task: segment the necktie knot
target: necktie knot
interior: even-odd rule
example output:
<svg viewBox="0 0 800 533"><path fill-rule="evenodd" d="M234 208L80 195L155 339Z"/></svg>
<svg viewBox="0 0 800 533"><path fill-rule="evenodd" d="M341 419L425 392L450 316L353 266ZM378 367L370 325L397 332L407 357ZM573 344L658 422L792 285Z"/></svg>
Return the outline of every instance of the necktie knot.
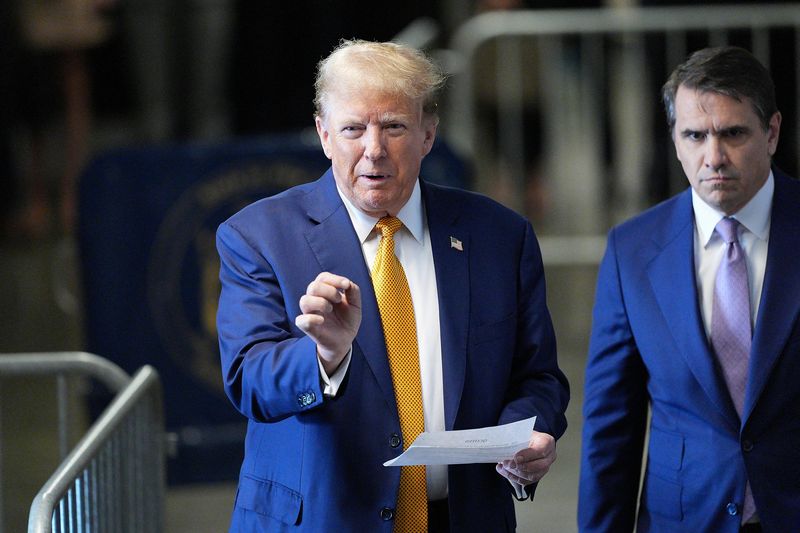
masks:
<svg viewBox="0 0 800 533"><path fill-rule="evenodd" d="M738 229L739 223L735 218L725 217L718 222L715 229L722 239L728 244L738 242Z"/></svg>
<svg viewBox="0 0 800 533"><path fill-rule="evenodd" d="M391 216L385 216L377 222L375 227L381 231L383 237L392 238L396 231L402 227L402 222L398 218Z"/></svg>

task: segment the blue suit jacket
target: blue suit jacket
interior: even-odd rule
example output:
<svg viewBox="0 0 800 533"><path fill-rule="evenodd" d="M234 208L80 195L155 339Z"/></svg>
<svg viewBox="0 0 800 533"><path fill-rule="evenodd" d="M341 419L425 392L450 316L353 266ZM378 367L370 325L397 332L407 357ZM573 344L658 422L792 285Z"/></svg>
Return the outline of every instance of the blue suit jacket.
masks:
<svg viewBox="0 0 800 533"><path fill-rule="evenodd" d="M400 427L377 305L361 247L329 170L321 179L252 204L221 225L217 235L222 284L218 323L225 391L238 410L250 419L231 531L391 531L393 522L384 519L395 506L401 470L381 466L403 450L396 445ZM536 429L560 437L566 427L564 412L568 398L567 382L557 365L553 330L545 302L545 287L540 252L529 222L480 195L421 183L430 233L439 295L446 428L450 430L495 425L538 415ZM314 343L293 324L306 286L323 270L349 277L361 287L363 315L347 374L336 398L323 398ZM455 531L513 531L515 521L510 487L491 464L449 467L450 518ZM450 236L462 241L463 251L451 247Z"/></svg>
<svg viewBox="0 0 800 533"><path fill-rule="evenodd" d="M599 275L585 391L583 444L578 517L581 531L630 532L637 520L637 531L738 533L746 481L750 481L764 532L800 531L800 272L795 262L800 248L800 183L776 172L766 272L752 346L750 372L742 421L737 414L703 328L696 289L693 249L694 222L690 189L612 230ZM641 464L648 402L652 412L644 482L639 495Z"/></svg>

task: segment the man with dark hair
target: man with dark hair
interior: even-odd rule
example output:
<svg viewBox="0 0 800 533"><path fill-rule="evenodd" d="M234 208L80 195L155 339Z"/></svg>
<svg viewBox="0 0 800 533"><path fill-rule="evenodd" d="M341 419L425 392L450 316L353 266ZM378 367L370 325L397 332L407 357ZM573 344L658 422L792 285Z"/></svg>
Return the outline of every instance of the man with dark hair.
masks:
<svg viewBox="0 0 800 533"><path fill-rule="evenodd" d="M701 49L674 70L662 92L675 151L691 186L685 191L611 230L599 274L585 386L584 423L578 518L583 532L681 532L795 532L800 524L800 278L793 264L800 242L800 185L770 165L778 142L781 121L769 72L748 52L735 46ZM650 429L644 476L640 486L646 430Z"/></svg>

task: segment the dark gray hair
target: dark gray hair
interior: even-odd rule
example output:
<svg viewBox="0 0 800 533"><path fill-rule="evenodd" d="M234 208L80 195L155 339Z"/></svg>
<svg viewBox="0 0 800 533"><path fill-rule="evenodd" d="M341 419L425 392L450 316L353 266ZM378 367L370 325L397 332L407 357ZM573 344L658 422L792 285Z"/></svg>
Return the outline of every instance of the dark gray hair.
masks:
<svg viewBox="0 0 800 533"><path fill-rule="evenodd" d="M702 49L691 54L685 62L676 67L662 89L662 98L665 108L669 129L673 129L676 121L675 110L675 100L678 88L682 86L702 92L712 92L733 98L740 102L746 99L751 103L765 130L769 127L770 119L777 111L774 84L769 72L752 54L743 48L732 46L723 46Z"/></svg>

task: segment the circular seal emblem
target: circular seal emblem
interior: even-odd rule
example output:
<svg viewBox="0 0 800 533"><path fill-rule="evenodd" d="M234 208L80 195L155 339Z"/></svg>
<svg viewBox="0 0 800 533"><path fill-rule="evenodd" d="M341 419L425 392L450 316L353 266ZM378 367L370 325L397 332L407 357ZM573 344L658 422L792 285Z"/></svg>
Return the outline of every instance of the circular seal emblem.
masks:
<svg viewBox="0 0 800 533"><path fill-rule="evenodd" d="M175 364L213 392L222 395L222 384L216 328L216 312L220 288L219 279L219 260L215 245L215 233L218 225L241 208L258 199L274 194L315 177L309 166L291 162L269 162L236 166L201 180L184 191L169 209L158 228L147 267L147 301L158 336L164 349Z"/></svg>

